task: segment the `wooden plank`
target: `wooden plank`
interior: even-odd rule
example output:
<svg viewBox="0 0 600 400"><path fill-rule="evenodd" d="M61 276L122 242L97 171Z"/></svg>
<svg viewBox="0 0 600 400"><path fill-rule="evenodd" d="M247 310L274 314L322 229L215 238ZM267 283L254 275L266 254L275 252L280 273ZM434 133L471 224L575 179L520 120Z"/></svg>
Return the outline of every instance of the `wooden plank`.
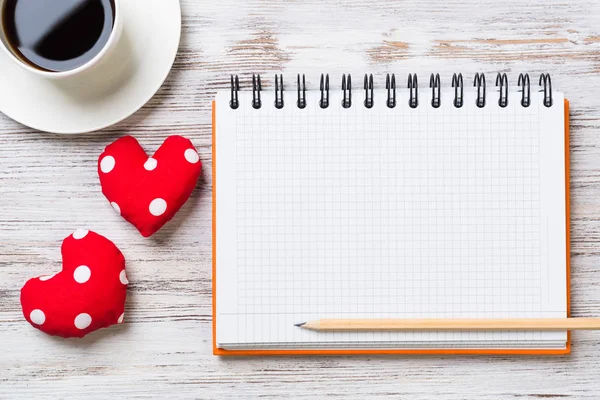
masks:
<svg viewBox="0 0 600 400"><path fill-rule="evenodd" d="M238 398L260 397L417 398L460 399L471 396L481 399L598 398L600 359L600 338L596 332L574 332L571 357L334 357L222 359L211 356L211 123L210 102L216 90L228 88L229 73L241 73L243 88L249 88L251 72L264 73L265 90L273 90L273 73L282 70L287 87L293 87L296 72L304 72L310 87L317 87L320 72L330 72L333 90L339 88L341 73L375 73L377 88L384 86L384 74L418 72L424 87L430 72L440 72L443 85L449 85L452 72L461 72L470 79L475 72L507 72L513 85L519 72L552 73L554 88L564 91L571 102L572 246L572 310L575 317L600 315L600 57L600 4L591 0L557 1L421 1L353 0L285 2L265 0L203 2L183 0L183 34L179 56L165 85L143 110L118 125L93 134L65 138L35 132L0 115L0 372L0 398L105 398L109 397ZM49 338L29 327L20 314L19 288L29 278L60 268L59 242L75 228L85 226L111 238L125 252L131 284L124 325L97 332L80 341ZM117 215L100 193L95 162L104 147L122 134L134 134L149 151L156 149L168 134L182 134L190 138L199 149L204 168L202 180L190 201L172 222L151 239L144 239Z"/></svg>

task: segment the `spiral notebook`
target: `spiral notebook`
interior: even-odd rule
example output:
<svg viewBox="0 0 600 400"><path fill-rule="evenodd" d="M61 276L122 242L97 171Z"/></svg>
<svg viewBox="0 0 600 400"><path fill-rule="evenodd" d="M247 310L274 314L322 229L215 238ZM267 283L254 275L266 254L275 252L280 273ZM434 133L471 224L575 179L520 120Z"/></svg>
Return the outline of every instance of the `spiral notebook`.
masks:
<svg viewBox="0 0 600 400"><path fill-rule="evenodd" d="M306 86L304 79L273 83L245 80L241 91L233 78L231 90L217 93L213 106L213 323L214 354L222 355L421 353L562 354L570 352L569 332L509 331L314 332L294 327L298 322L329 318L565 318L569 313L568 104L561 92L552 91L548 75L531 84L526 74L512 87L505 75L498 76L497 86L485 85L485 75L476 75L475 84L457 75L446 83L433 75L430 88L418 87L416 75L409 76L409 86L395 86L395 78L367 80L353 87L350 76Z"/></svg>

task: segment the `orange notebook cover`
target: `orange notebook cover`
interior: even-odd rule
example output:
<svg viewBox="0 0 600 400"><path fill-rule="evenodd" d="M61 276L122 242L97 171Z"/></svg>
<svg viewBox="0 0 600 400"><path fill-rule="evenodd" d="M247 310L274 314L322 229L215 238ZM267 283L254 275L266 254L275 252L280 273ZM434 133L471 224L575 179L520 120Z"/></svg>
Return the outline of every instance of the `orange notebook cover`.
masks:
<svg viewBox="0 0 600 400"><path fill-rule="evenodd" d="M438 354L442 355L453 354L473 354L492 355L496 354L513 355L562 355L570 353L571 345L571 332L567 332L566 348L553 349L536 348L532 349L516 348L493 348L487 349L483 348L411 349L395 349L391 348L381 349L297 349L274 350L270 349L232 350L219 348L217 344L217 326L218 322L217 313L217 271L218 265L216 241L217 233L217 209L219 202L216 191L219 172L216 166L216 142L217 128L216 111L217 103L213 100L212 107L212 132L213 158L212 171L213 177L212 198L213 204L212 213L213 221L212 236L213 240L212 281L213 345L213 354L220 356L266 356L299 355L339 355L412 354ZM565 162L564 169L565 173L566 239L566 271L567 317L570 313L570 209L569 186L569 103L565 98L564 103L564 142Z"/></svg>

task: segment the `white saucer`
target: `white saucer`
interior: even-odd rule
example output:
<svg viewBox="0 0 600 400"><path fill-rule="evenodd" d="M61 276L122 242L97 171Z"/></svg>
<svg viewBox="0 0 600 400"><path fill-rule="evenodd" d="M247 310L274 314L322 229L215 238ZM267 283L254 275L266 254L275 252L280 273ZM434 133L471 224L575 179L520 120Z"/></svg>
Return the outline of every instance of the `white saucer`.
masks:
<svg viewBox="0 0 600 400"><path fill-rule="evenodd" d="M98 130L117 123L139 110L158 90L168 75L177 54L181 32L181 10L179 0L127 0L122 2L123 32L117 48L103 60L101 65L87 74L63 80L50 80L34 75L14 63L4 52L0 52L0 112L20 123L38 130L56 133L74 134Z"/></svg>

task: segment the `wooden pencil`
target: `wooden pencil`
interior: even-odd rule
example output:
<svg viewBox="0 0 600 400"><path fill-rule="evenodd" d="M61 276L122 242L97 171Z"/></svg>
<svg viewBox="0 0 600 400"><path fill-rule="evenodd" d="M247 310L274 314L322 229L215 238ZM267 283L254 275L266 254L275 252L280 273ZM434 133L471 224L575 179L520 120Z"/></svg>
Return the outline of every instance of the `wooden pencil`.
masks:
<svg viewBox="0 0 600 400"><path fill-rule="evenodd" d="M510 319L323 319L295 324L295 326L305 329L316 331L391 331L414 330L538 330L543 331L556 330L560 331L567 330L600 330L600 318L512 318Z"/></svg>

